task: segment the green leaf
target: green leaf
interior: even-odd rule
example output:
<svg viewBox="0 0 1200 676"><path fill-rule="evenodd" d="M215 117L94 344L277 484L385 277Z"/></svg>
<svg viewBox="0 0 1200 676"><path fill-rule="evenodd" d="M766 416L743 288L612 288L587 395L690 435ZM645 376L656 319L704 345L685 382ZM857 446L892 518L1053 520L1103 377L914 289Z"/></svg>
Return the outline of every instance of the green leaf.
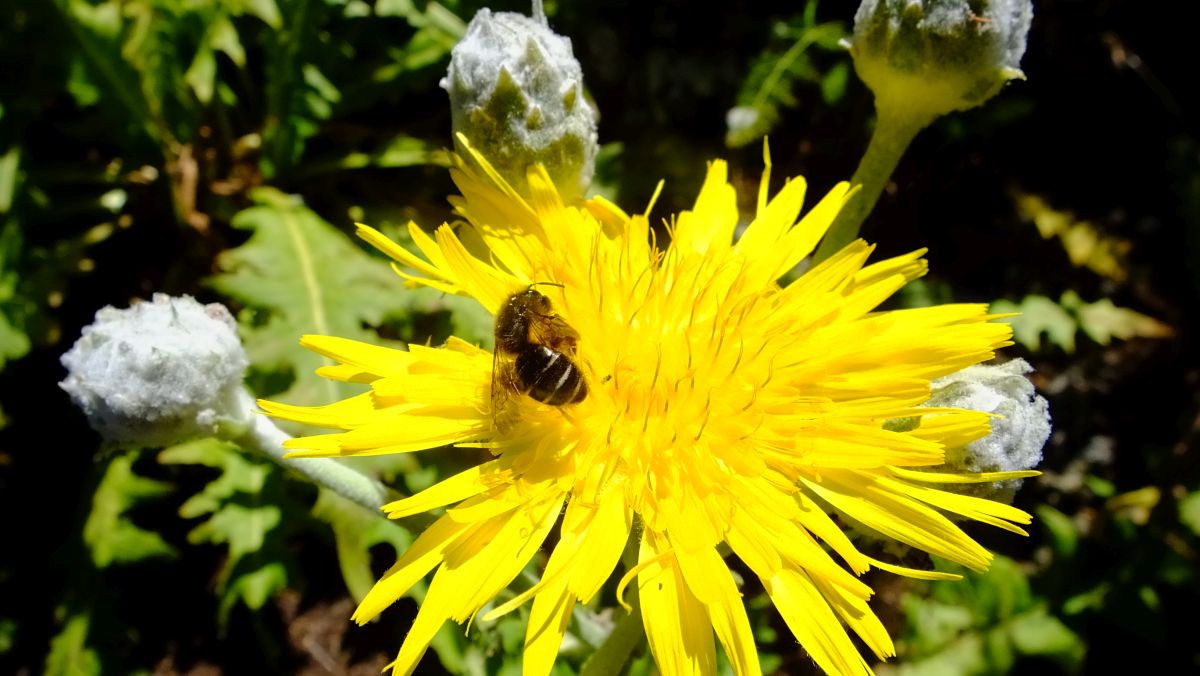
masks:
<svg viewBox="0 0 1200 676"><path fill-rule="evenodd" d="M214 51L209 45L203 45L197 52L184 76L185 80L191 88L200 103L207 104L211 101L215 85L216 67L216 60Z"/></svg>
<svg viewBox="0 0 1200 676"><path fill-rule="evenodd" d="M315 370L327 362L322 357L299 347L298 340L304 334L319 334L379 342L379 337L365 327L378 327L387 319L407 317L413 313L462 315L454 309L473 302L463 298L450 298L428 289L405 290L399 277L379 258L371 256L293 197L266 187L251 192L256 204L234 216L233 226L254 231L244 246L222 253L217 262L224 272L213 279L215 288L248 306L242 317L246 347L256 370L282 372L294 382L280 399L299 404L330 402L355 390L315 376Z"/></svg>
<svg viewBox="0 0 1200 676"><path fill-rule="evenodd" d="M266 52L266 96L267 114L263 130L263 144L262 169L265 176L273 178L291 170L302 155L307 140L317 132L320 123L331 116L334 106L341 98L339 90L333 85L313 60L323 52L317 46L321 44L324 19L338 9L316 0L299 0L291 3L279 29L270 32Z"/></svg>
<svg viewBox="0 0 1200 676"><path fill-rule="evenodd" d="M844 96L849 81L850 65L845 62L839 62L829 69L820 80L822 97L826 104L833 105L840 101Z"/></svg>
<svg viewBox="0 0 1200 676"><path fill-rule="evenodd" d="M52 639L44 670L45 676L85 676L102 673L101 662L98 654L87 645L87 641L91 620L90 613L81 611L68 616L59 634Z"/></svg>
<svg viewBox="0 0 1200 676"><path fill-rule="evenodd" d="M18 171L21 157L20 147L13 145L0 158L0 215L4 215L12 208L14 197L19 185L20 176Z"/></svg>
<svg viewBox="0 0 1200 676"><path fill-rule="evenodd" d="M206 105L211 101L217 84L217 52L224 53L237 67L245 66L246 55L240 38L229 16L222 5L214 5L201 19L206 27L190 65L183 77L200 103Z"/></svg>
<svg viewBox="0 0 1200 676"><path fill-rule="evenodd" d="M273 0L242 0L238 1L230 0L236 14L249 14L257 17L273 29L277 30L282 27L282 18L277 3Z"/></svg>
<svg viewBox="0 0 1200 676"><path fill-rule="evenodd" d="M189 519L203 519L188 535L189 543L223 545L227 550L226 560L218 576L217 587L220 598L218 620L222 629L226 624L231 610L239 602L252 610L261 609L274 594L287 585L290 576L282 543L282 494L271 480L278 477L274 466L253 461L241 453L236 446L214 439L201 439L165 449L159 455L159 461L165 464L197 464L220 470L220 475L180 506L180 516Z"/></svg>
<svg viewBox="0 0 1200 676"><path fill-rule="evenodd" d="M5 655L12 651L14 646L18 629L18 623L15 619L7 617L0 617L0 655Z"/></svg>
<svg viewBox="0 0 1200 676"><path fill-rule="evenodd" d="M375 582L375 575L371 569L371 548L378 544L389 544L399 557L413 542L412 534L395 521L384 518L379 514L370 512L326 489L321 489L312 514L329 523L335 535L339 565L345 582L352 596L357 600L362 600Z"/></svg>
<svg viewBox="0 0 1200 676"><path fill-rule="evenodd" d="M1003 319L1012 325L1014 338L1017 342L1031 350L1036 351L1040 349L1043 334L1047 336L1051 343L1060 347L1067 353L1073 353L1075 348L1075 334L1078 328L1076 320L1065 310L1051 299L1038 295L1028 295L1019 304L1003 300L996 301L990 306L993 313L1021 313L1017 316Z"/></svg>
<svg viewBox="0 0 1200 676"><path fill-rule="evenodd" d="M315 158L308 160L295 171L294 178L305 179L328 172L369 168L397 168L444 163L445 157L442 151L431 146L424 141L405 135L398 135L388 141L381 147L371 152L353 152L334 159L321 159Z"/></svg>
<svg viewBox="0 0 1200 676"><path fill-rule="evenodd" d="M1041 336L1045 333L1051 342L1070 354L1075 350L1075 333L1081 329L1094 341L1103 345L1109 344L1113 338L1126 339L1137 337L1150 338L1165 338L1175 334L1171 326L1132 310L1115 306L1107 297L1092 303L1085 303L1073 290L1065 291L1058 303L1043 296L1035 295L1026 296L1019 304L1004 300L992 303L992 311L998 313L1021 313L1017 316L1003 320L1012 323L1015 341L1035 351L1041 348Z"/></svg>
<svg viewBox="0 0 1200 676"><path fill-rule="evenodd" d="M126 512L148 499L160 497L172 491L170 484L138 476L132 468L139 455L137 451L112 458L92 498L92 506L83 529L83 538L90 551L94 564L102 569L113 564L129 563L157 557L175 557L176 551L158 534L138 527L130 521Z"/></svg>
<svg viewBox="0 0 1200 676"><path fill-rule="evenodd" d="M1061 305L1073 312L1078 318L1080 328L1093 340L1102 345L1107 345L1115 338L1126 340L1134 337L1157 338L1169 337L1173 335L1172 327L1150 317L1129 309L1115 306L1107 297L1092 303L1086 303L1073 291L1068 290L1061 296Z"/></svg>
<svg viewBox="0 0 1200 676"><path fill-rule="evenodd" d="M94 100L111 100L119 103L128 122L146 133L153 139L158 140L158 131L150 121L149 112L137 87L138 75L121 57L121 35L123 26L120 3L112 0L94 5L82 0L57 0L55 4L62 14L66 24L81 48L73 65L72 92L83 106L90 104L89 90L103 93ZM92 76L85 79L80 72L85 70Z"/></svg>
<svg viewBox="0 0 1200 676"><path fill-rule="evenodd" d="M846 57L828 71L828 75L822 73L812 59L810 48L845 52L837 45L846 34L842 22L815 23L815 2L810 1L804 14L788 23L777 23L774 32L777 37L756 58L740 90L736 106L727 113L726 146L740 147L757 141L772 130L780 117L781 109L794 107L799 104L792 92L801 83L818 83L826 102L840 98L848 78L848 68Z"/></svg>
<svg viewBox="0 0 1200 676"><path fill-rule="evenodd" d="M1058 238L1073 265L1086 267L1096 273L1119 282L1124 282L1128 276L1127 255L1133 246L1130 241L1108 236L1090 222L1077 220L1072 212L1053 209L1041 196L1019 192L1013 195L1017 208L1022 217L1034 223L1043 239Z"/></svg>
<svg viewBox="0 0 1200 676"><path fill-rule="evenodd" d="M998 556L987 573L973 573L954 566L953 570L964 574L963 581L934 583L928 595L907 594L902 603L907 620L905 636L899 643L898 651L902 658L898 663L880 666L878 674L939 674L968 676L1005 673L1018 667L1023 658L1052 661L1067 671L1082 665L1085 647L1080 638L1047 611L1044 602L1034 596L1024 573L1015 561Z"/></svg>
<svg viewBox="0 0 1200 676"><path fill-rule="evenodd" d="M1193 534L1200 535L1200 491L1193 491L1178 502L1178 509L1180 522L1191 530Z"/></svg>
<svg viewBox="0 0 1200 676"><path fill-rule="evenodd" d="M1050 536L1050 542L1056 554L1062 558L1067 559L1073 557L1078 550L1080 538L1080 532L1070 517L1058 510L1048 505L1039 505L1036 509L1038 517L1038 521Z"/></svg>

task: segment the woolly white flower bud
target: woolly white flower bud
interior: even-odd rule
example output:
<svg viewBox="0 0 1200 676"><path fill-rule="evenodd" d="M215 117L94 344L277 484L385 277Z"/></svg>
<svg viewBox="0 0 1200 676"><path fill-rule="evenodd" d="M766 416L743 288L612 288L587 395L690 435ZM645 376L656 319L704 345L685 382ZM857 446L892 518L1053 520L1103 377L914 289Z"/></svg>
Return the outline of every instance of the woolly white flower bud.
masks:
<svg viewBox="0 0 1200 676"><path fill-rule="evenodd" d="M859 77L873 90L880 113L891 106L929 120L946 113L978 106L993 96L1007 80L1025 77L1019 67L1032 17L1032 0L863 0L856 14L851 51Z"/></svg>
<svg viewBox="0 0 1200 676"><path fill-rule="evenodd" d="M581 66L573 54L570 40L554 33L546 24L544 15L533 18L513 13L495 13L483 8L472 19L463 38L452 50L448 74L439 84L450 93L454 135L461 133L520 193L528 194L526 170L537 162L543 164L565 200L580 196L592 182L597 146L596 115L584 97Z"/></svg>
<svg viewBox="0 0 1200 676"><path fill-rule="evenodd" d="M236 322L224 306L217 304L202 305L189 296L176 298L156 293L152 302L141 302L121 311L109 305L96 313L94 324L84 328L81 337L60 360L70 374L60 385L87 417L92 427L108 440L150 446L164 446L197 437L246 429L253 422L254 406L242 383L248 361L236 331Z"/></svg>
<svg viewBox="0 0 1200 676"><path fill-rule="evenodd" d="M1018 359L996 366L976 365L934 381L932 395L926 406L968 409L995 414L991 422L991 434L968 444L964 448L947 450L946 465L958 471L977 472L1012 471L1032 469L1041 462L1043 448L1050 434L1051 424L1047 401L1035 392L1033 385L1024 375L1034 370L1025 360ZM1019 484L1017 480L992 484L967 484L960 487L966 489L977 488L993 499L1010 500Z"/></svg>

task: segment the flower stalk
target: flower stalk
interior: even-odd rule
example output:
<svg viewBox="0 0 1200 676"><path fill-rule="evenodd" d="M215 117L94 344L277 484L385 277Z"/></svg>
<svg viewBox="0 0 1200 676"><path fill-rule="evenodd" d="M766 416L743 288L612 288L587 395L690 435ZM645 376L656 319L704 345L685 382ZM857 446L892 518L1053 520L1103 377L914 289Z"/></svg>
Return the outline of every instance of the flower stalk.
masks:
<svg viewBox="0 0 1200 676"><path fill-rule="evenodd" d="M841 211L812 260L819 264L856 238L863 222L874 207L899 160L917 133L943 115L980 106L1000 91L1006 82L1025 77L1019 67L1032 17L1031 0L863 0L856 13L852 39L848 45L858 75L874 94L878 121L868 148L851 181L860 188L858 195Z"/></svg>
<svg viewBox="0 0 1200 676"><path fill-rule="evenodd" d="M858 237L861 226L876 204L901 158L917 134L936 118L920 111L907 110L878 103L877 122L867 149L850 182L859 188L838 216L818 248L813 260L814 264L825 260Z"/></svg>
<svg viewBox="0 0 1200 676"><path fill-rule="evenodd" d="M382 516L381 507L388 499L389 492L387 487L377 480L365 475L335 459L313 458L297 461L287 460L284 443L293 437L280 429L267 417L258 415L242 435L228 439L243 448L259 453L277 464L319 486L335 492L340 496L372 512ZM247 404L253 406L253 402L246 393Z"/></svg>

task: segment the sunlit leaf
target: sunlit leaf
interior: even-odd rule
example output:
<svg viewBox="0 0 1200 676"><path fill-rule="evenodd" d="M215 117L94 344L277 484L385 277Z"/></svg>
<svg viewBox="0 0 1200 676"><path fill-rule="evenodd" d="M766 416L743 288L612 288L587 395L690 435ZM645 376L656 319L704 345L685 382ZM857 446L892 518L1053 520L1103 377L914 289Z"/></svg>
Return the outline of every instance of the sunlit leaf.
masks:
<svg viewBox="0 0 1200 676"><path fill-rule="evenodd" d="M1078 669L1082 662L1086 646L1079 637L1049 613L1044 602L1034 595L1025 574L1015 561L997 556L988 572L976 573L955 567L953 571L964 574L964 581L933 583L928 595L907 594L901 603L908 620L905 635L898 644L899 660L876 667L879 674L941 674L961 676L1007 673L1020 667L1022 660L1049 661L1066 670Z"/></svg>
<svg viewBox="0 0 1200 676"><path fill-rule="evenodd" d="M0 369L7 361L20 358L27 354L31 346L29 338L22 326L20 315L22 310L10 306L16 294L16 274L6 269L3 250L5 234L0 231Z"/></svg>
<svg viewBox="0 0 1200 676"><path fill-rule="evenodd" d="M175 556L176 550L158 534L135 525L129 518L128 511L142 503L169 493L173 490L170 484L138 476L132 467L139 454L132 452L114 457L109 463L96 489L83 531L83 538L90 551L93 562L97 568L104 568L114 564L130 563L151 558Z"/></svg>
<svg viewBox="0 0 1200 676"><path fill-rule="evenodd" d="M1065 559L1074 556L1078 550L1080 538L1080 532L1070 517L1058 510L1048 505L1039 505L1036 509L1037 521L1050 536L1050 543L1057 555Z"/></svg>
<svg viewBox="0 0 1200 676"><path fill-rule="evenodd" d="M1033 221L1043 239L1058 238L1073 265L1087 268L1101 275L1117 281L1124 281L1128 275L1125 258L1131 247L1130 241L1108 236L1100 231L1095 225L1087 221L1078 221L1071 212L1055 210L1040 196L1018 192L1015 196L1017 208L1023 217Z"/></svg>
<svg viewBox="0 0 1200 676"><path fill-rule="evenodd" d="M273 0L230 0L230 5L235 8L236 13L250 14L257 17L273 29L279 29L282 24L282 18L277 3Z"/></svg>
<svg viewBox="0 0 1200 676"><path fill-rule="evenodd" d="M216 54L220 52L226 54L235 65L242 66L245 62L245 52L235 28L228 15L221 12L206 18L206 29L191 63L183 77L192 89L198 101L202 104L207 104L211 101L216 84L217 65Z"/></svg>
<svg viewBox="0 0 1200 676"><path fill-rule="evenodd" d="M1161 492L1157 486L1147 486L1140 489L1123 493L1112 497L1107 500L1105 506L1111 511L1119 514L1139 525L1145 525L1149 519L1150 513L1157 505L1161 498Z"/></svg>
<svg viewBox="0 0 1200 676"><path fill-rule="evenodd" d="M379 544L391 545L397 557L405 551L413 540L413 536L397 522L384 518L378 513L373 513L323 488L313 509L313 515L331 524L335 535L338 559L343 578L352 596L357 600L361 600L375 583L376 576L371 567L371 548Z"/></svg>
<svg viewBox="0 0 1200 676"><path fill-rule="evenodd" d="M1075 335L1078 329L1077 321L1057 303L1050 299L1039 295L1031 295L1025 297L1019 304L1003 300L992 302L991 310L996 313L1020 313L1016 316L1002 320L1012 324L1014 339L1023 346L1035 351L1040 349L1043 335L1047 336L1051 344L1058 346L1068 353L1075 352Z"/></svg>
<svg viewBox="0 0 1200 676"><path fill-rule="evenodd" d="M1193 491L1179 501L1178 507L1180 522L1186 526L1196 535L1200 536L1200 491Z"/></svg>
<svg viewBox="0 0 1200 676"><path fill-rule="evenodd" d="M1003 320L1012 324L1015 341L1035 351L1040 349L1043 335L1052 343L1070 354L1075 348L1075 335L1080 330L1097 343L1107 345L1115 338L1125 340L1132 338L1165 338L1174 335L1172 327L1128 308L1117 307L1107 297L1092 303L1085 303L1073 290L1064 292L1059 303L1040 295L1028 295L1019 303L1003 300L995 301L991 307L995 313L1020 313Z"/></svg>
<svg viewBox="0 0 1200 676"><path fill-rule="evenodd" d="M49 652L43 673L47 676L88 676L102 673L102 665L98 654L88 646L87 639L92 618L88 612L76 612L66 618L61 631L51 640Z"/></svg>
<svg viewBox="0 0 1200 676"><path fill-rule="evenodd" d="M222 254L217 262L224 272L213 279L214 287L248 307L242 316L245 344L255 370L284 372L293 384L280 398L294 403L309 404L331 401L351 392L350 388L316 376L315 370L326 363L323 358L299 347L299 336L313 333L380 342L368 327L377 327L389 318L400 319L419 314L456 316L455 309L470 302L426 289L405 289L399 277L380 257L372 256L305 206L299 199L265 187L251 193L257 204L235 215L234 227L253 231L246 244ZM424 343L429 334L409 337ZM463 335L470 341L477 336Z"/></svg>
<svg viewBox="0 0 1200 676"><path fill-rule="evenodd" d="M1174 332L1170 326L1153 318L1130 309L1115 306L1109 299L1103 298L1092 303L1085 303L1072 291L1068 291L1063 294L1061 304L1075 313L1078 318L1080 327L1091 339L1102 345L1107 345L1115 338L1125 340L1136 337L1147 338L1164 338L1172 336Z"/></svg>
<svg viewBox="0 0 1200 676"><path fill-rule="evenodd" d="M21 152L19 146L11 146L0 157L0 215L4 215L12 208L14 196L19 183L19 170Z"/></svg>

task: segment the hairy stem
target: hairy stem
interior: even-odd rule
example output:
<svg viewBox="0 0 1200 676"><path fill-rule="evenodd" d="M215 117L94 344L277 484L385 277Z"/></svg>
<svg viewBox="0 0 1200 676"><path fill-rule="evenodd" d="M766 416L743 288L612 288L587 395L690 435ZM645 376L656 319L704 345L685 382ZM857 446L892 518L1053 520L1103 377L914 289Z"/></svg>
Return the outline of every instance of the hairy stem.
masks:
<svg viewBox="0 0 1200 676"><path fill-rule="evenodd" d="M860 188L839 214L821 242L813 259L813 264L820 263L857 238L862 224L877 202L900 159L917 133L931 122L935 117L905 109L900 106L881 105L877 100L877 122L868 147L850 182Z"/></svg>

